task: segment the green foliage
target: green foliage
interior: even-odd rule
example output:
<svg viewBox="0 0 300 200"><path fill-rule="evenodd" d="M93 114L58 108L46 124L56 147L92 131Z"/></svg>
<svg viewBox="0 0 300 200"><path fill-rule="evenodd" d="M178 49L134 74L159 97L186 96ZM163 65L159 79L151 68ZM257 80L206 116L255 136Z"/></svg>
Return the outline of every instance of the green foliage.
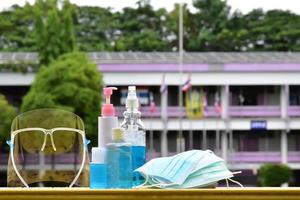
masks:
<svg viewBox="0 0 300 200"><path fill-rule="evenodd" d="M194 27L191 34L191 39L188 41L187 46L188 49L194 51L216 51L220 50L220 44L217 40L217 34L221 32L222 30L226 28L227 22L228 17L229 19L229 14L230 8L227 6L226 1L214 0L194 0L193 3L194 7L198 10L192 17L192 26Z"/></svg>
<svg viewBox="0 0 300 200"><path fill-rule="evenodd" d="M36 42L39 54L40 64L44 65L48 65L52 61L59 57L62 54L74 51L76 47L75 36L73 24L73 7L68 0L61 1L53 0L47 0L49 1L41 0L37 0L34 9L36 17L35 18L35 34ZM62 4L62 9L59 9L59 3Z"/></svg>
<svg viewBox="0 0 300 200"><path fill-rule="evenodd" d="M290 168L286 165L282 164L265 164L261 166L259 170L259 178L260 182L263 187L279 187L284 183L289 182L292 176L292 172Z"/></svg>
<svg viewBox="0 0 300 200"><path fill-rule="evenodd" d="M46 64L63 53L72 51L77 48L82 51L177 51L178 41L178 27L179 5L175 4L174 9L169 12L163 8L156 10L149 4L149 0L141 0L137 2L137 8L126 7L121 11L114 11L110 8L83 6L74 6L67 1L57 0L38 0L34 5L27 4L23 7L14 6L9 10L0 12L0 51L41 51L41 62ZM277 10L264 11L260 9L256 9L246 14L231 10L224 0L193 0L193 5L196 11L192 13L185 4L183 8L184 14L184 49L188 51L300 51L300 16L289 11ZM63 5L61 9L57 8L59 3Z"/></svg>
<svg viewBox="0 0 300 200"><path fill-rule="evenodd" d="M102 83L102 78L95 64L94 65L84 53L75 52L66 54L63 55L49 65L49 67L42 67L38 73L35 80L28 93L24 98L22 103L21 110L23 112L34 109L45 108L58 108L67 110L76 113L84 120L89 138L92 139L93 144L96 144L97 126L97 117L100 112L101 93Z"/></svg>
<svg viewBox="0 0 300 200"><path fill-rule="evenodd" d="M26 3L24 7L21 7L16 5L12 6L9 10L2 11L0 14L0 47L1 51L37 51L36 44L34 38L34 34L32 30L34 26L34 15L32 11L32 7L30 4Z"/></svg>
<svg viewBox="0 0 300 200"><path fill-rule="evenodd" d="M37 63L25 62L15 63L16 62L12 63L6 63L0 64L0 72L14 72L19 73L36 72L38 70L39 66Z"/></svg>
<svg viewBox="0 0 300 200"><path fill-rule="evenodd" d="M10 127L13 120L16 115L16 110L13 106L9 105L9 104L4 95L0 94L0 117L1 121L0 126L0 145L4 145L5 141L9 139L10 135Z"/></svg>

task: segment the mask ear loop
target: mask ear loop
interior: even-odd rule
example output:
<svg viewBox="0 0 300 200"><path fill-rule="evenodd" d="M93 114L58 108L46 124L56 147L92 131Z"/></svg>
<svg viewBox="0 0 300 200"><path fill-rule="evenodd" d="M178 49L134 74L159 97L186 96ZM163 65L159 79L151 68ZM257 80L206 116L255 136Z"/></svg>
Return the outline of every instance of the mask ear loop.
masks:
<svg viewBox="0 0 300 200"><path fill-rule="evenodd" d="M226 180L225 178L227 190L229 187L229 181L230 181L238 185L242 188L244 188L244 187L241 183L230 178L227 178ZM239 174L243 172L241 171L237 171L235 172L231 173L233 174Z"/></svg>
<svg viewBox="0 0 300 200"><path fill-rule="evenodd" d="M150 185L146 185L149 180L149 175L146 174L142 172L140 172L145 178L145 182L137 186L134 186L133 189L141 189L146 188L144 189L149 188L150 188L158 186L158 187L160 186L164 187L174 185L173 183L171 184L163 184L159 183Z"/></svg>
<svg viewBox="0 0 300 200"><path fill-rule="evenodd" d="M226 180L228 184L228 180L238 185L242 188L244 188L244 187L241 183L230 178L226 179Z"/></svg>
<svg viewBox="0 0 300 200"><path fill-rule="evenodd" d="M140 184L140 185L132 187L135 189L148 188L150 188L146 186L146 184L149 180L149 176L148 175L141 172L140 171L141 175L142 173L143 175L145 178L145 179L144 183Z"/></svg>

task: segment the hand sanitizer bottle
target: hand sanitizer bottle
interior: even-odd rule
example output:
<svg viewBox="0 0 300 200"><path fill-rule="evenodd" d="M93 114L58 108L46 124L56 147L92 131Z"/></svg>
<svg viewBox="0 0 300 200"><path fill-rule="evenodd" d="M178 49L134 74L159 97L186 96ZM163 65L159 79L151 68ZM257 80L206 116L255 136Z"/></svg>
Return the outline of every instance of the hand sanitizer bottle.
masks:
<svg viewBox="0 0 300 200"><path fill-rule="evenodd" d="M107 188L107 164L105 163L105 159L106 153L105 148L101 147L102 148L97 147L93 147L95 148L92 148L92 161L90 164L90 188L93 189L103 189Z"/></svg>
<svg viewBox="0 0 300 200"><path fill-rule="evenodd" d="M145 163L146 159L146 145L145 128L143 123L141 120L141 113L138 109L139 105L138 99L136 93L136 86L128 86L128 95L126 101L126 110L123 114L124 120L121 125L124 130L124 140L132 145L132 166L134 170L140 167ZM134 186L142 184L144 180L143 176L136 172L137 173L133 173L133 184Z"/></svg>
<svg viewBox="0 0 300 200"><path fill-rule="evenodd" d="M113 105L110 101L111 95L113 94L113 90L117 90L117 88L113 87L105 87L107 88L103 88L103 94L105 97L105 102L102 106L102 110L101 115L98 119L98 147L105 147L107 143L110 143L112 139L112 128L117 127L118 127L118 119L115 115L115 109Z"/></svg>
<svg viewBox="0 0 300 200"><path fill-rule="evenodd" d="M131 156L132 152L131 145L123 140L123 129L119 128L114 128L113 131L113 138L112 142L107 144L106 146L107 152L107 156L106 156L108 171L107 170L108 180L108 188L132 188L132 175L133 173Z"/></svg>

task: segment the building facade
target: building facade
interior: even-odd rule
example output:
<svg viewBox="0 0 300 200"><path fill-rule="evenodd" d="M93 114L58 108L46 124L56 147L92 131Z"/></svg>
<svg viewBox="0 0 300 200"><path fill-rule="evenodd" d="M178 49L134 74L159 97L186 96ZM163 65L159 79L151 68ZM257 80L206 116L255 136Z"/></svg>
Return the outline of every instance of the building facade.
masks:
<svg viewBox="0 0 300 200"><path fill-rule="evenodd" d="M128 85L136 85L141 101L141 111L147 130L148 159L159 156L165 156L191 149L211 149L225 159L230 169L234 171L243 170L242 176L245 184L255 185L257 170L262 163L284 163L289 165L294 171L296 179L300 178L300 53L271 53L267 52L247 53L184 53L182 70L179 74L178 53L135 53L127 52L113 53L97 52L88 54L98 66L99 70L103 75L105 85L119 87L112 100L116 106L118 115L122 116L124 100L126 96L126 89ZM0 77L0 92L6 95L10 101L16 104L20 103L22 97L28 90L34 78L34 73L21 74L8 72L1 72ZM207 99L205 116L197 119L191 119L186 116L185 101L180 108L180 87L190 77L191 89L204 91ZM37 61L35 53L1 53L0 58L1 63L16 61ZM167 95L161 94L160 89L163 81L167 87L168 91ZM218 99L220 110L216 109L216 98ZM150 107L151 102L156 104L156 110Z"/></svg>

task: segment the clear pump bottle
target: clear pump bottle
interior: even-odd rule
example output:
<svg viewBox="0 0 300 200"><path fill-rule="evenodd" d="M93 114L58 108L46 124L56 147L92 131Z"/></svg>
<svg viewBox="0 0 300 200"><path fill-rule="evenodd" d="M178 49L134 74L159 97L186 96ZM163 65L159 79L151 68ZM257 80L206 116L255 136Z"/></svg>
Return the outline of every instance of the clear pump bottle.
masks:
<svg viewBox="0 0 300 200"><path fill-rule="evenodd" d="M107 144L106 146L107 152L106 158L107 168L107 188L132 188L132 175L133 173L131 156L132 154L131 144L127 143L123 140L123 129L119 128L114 128L113 131L113 138L112 142Z"/></svg>
<svg viewBox="0 0 300 200"><path fill-rule="evenodd" d="M141 113L138 109L139 105L138 99L136 93L136 86L128 86L128 95L126 101L126 111L123 113L124 119L120 127L124 129L124 140L132 145L132 166L134 170L140 167L145 164L146 160L146 142L145 127L141 119ZM133 185L139 185L144 182L144 178L138 173L133 173Z"/></svg>

